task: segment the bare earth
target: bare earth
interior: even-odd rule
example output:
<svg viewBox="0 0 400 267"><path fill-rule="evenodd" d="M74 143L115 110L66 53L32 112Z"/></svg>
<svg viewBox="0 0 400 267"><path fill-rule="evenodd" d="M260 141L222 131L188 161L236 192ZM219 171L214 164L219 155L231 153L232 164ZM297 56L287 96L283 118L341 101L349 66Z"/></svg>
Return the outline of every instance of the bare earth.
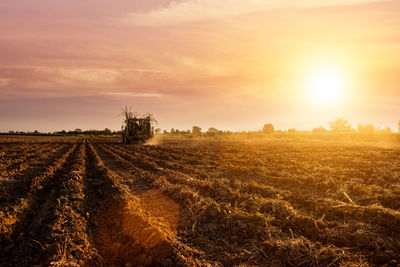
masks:
<svg viewBox="0 0 400 267"><path fill-rule="evenodd" d="M113 139L92 139L57 137L0 137L0 266L141 266L230 266L235 265L290 266L400 266L400 149L317 143L289 143L267 142L259 143L200 141L170 141L153 145L124 145Z"/></svg>

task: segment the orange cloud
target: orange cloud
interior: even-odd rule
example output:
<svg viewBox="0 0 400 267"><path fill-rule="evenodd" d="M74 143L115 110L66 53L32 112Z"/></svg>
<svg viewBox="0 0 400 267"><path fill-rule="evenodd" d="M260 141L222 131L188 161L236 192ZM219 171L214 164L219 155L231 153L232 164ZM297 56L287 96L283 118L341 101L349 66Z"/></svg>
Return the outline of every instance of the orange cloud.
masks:
<svg viewBox="0 0 400 267"><path fill-rule="evenodd" d="M105 95L114 96L131 97L148 97L152 98L153 97L157 98L164 97L165 95L160 93L156 93L148 92L144 93L130 92L104 92L101 94Z"/></svg>
<svg viewBox="0 0 400 267"><path fill-rule="evenodd" d="M349 5L359 3L378 2L384 0L323 0L325 1L313 0L292 1L274 0L270 1L264 0L250 0L246 1L240 0L189 0L180 2L171 1L166 7L162 7L150 10L146 12L134 12L121 19L123 22L139 26L161 26L178 24L219 19L262 11L285 8L330 6L343 5Z"/></svg>

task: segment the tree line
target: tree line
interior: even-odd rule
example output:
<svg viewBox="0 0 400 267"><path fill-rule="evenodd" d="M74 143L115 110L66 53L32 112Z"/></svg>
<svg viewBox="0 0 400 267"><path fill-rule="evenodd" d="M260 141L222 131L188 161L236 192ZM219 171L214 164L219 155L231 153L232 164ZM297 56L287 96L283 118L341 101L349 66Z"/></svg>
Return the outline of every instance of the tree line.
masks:
<svg viewBox="0 0 400 267"><path fill-rule="evenodd" d="M348 120L344 118L338 118L334 120L329 122L329 127L328 129L321 126L313 129L310 131L299 131L294 128L291 128L286 131L288 133L311 133L315 134L334 133L361 133L365 134L372 133L393 133L391 127L386 127L382 129L371 124L358 124L356 128L353 128L352 124ZM247 131L238 132L218 130L217 128L213 127L209 128L204 132L201 127L197 126L193 126L192 129L182 130L177 129L173 128L170 131L166 130L162 130L159 128L155 129L155 134L174 135L183 135L206 136L214 136L235 134L252 133L258 133L269 134L283 132L285 131L280 130L276 130L272 123L266 123L261 130L257 131L253 131L245 132ZM398 123L398 130L400 133L400 120Z"/></svg>
<svg viewBox="0 0 400 267"><path fill-rule="evenodd" d="M392 133L392 129L390 127L386 127L382 129L371 124L358 124L356 129L352 127L352 125L347 119L343 118L338 118L334 120L329 122L329 130L323 127L319 127L312 129L311 133L326 133L330 132L337 133L349 133L353 132L364 133ZM275 132L273 125L270 123L264 125L263 130L264 133L271 133ZM293 128L289 129L288 128L288 132L298 132ZM398 123L398 130L400 133L400 120Z"/></svg>
<svg viewBox="0 0 400 267"><path fill-rule="evenodd" d="M5 133L0 133L1 134L6 135L4 134L11 135L34 135L49 136L53 135L54 136L61 136L65 135L72 136L86 135L95 136L105 136L118 135L121 133L118 131L113 131L107 128L103 129L105 130L94 130L96 129L84 130L84 131L80 129L71 130L67 131L65 130L50 132L39 132L38 130L30 131L16 131L10 130L9 132Z"/></svg>
<svg viewBox="0 0 400 267"><path fill-rule="evenodd" d="M345 118L338 118L329 122L329 128L319 127L315 128L310 131L298 131L294 128L287 129L287 133L308 133L310 132L315 134L334 133L388 133L386 134L392 133L392 129L389 126L382 129L371 124L358 124L356 128L353 128L352 124ZM238 134L269 134L283 132L282 130L276 130L272 123L266 123L261 130L255 131L245 131L237 132L220 130L214 127L210 127L205 132L200 126L193 126L192 129L182 130L171 128L170 131L159 128L154 129L155 134L174 135L208 136L220 136ZM10 131L7 133L0 133L0 134L23 135L77 135L108 136L119 135L121 131L113 131L106 127L104 130L94 130L96 129L85 130L77 129L68 131L64 130L46 133L42 133L36 130L32 132L16 131ZM400 132L400 121L398 121L398 132Z"/></svg>

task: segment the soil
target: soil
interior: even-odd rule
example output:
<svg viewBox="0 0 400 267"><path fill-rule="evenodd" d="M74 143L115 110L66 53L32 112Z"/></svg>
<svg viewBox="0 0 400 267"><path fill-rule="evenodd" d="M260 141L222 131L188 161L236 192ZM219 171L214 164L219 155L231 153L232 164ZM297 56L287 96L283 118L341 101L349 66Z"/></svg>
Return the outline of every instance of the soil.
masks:
<svg viewBox="0 0 400 267"><path fill-rule="evenodd" d="M0 266L239 266L400 266L400 149L320 143L289 143L267 142L262 143L182 141L159 142L155 145L125 145L114 139L96 138L15 137L0 140Z"/></svg>

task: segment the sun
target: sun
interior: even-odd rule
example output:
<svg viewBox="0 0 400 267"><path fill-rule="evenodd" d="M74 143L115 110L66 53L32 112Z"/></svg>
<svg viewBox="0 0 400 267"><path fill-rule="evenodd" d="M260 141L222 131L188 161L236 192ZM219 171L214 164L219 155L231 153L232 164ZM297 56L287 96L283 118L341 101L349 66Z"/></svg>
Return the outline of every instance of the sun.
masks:
<svg viewBox="0 0 400 267"><path fill-rule="evenodd" d="M307 85L311 101L315 104L324 105L333 105L338 103L343 96L346 86L345 76L341 73L340 69L330 66L324 66L314 69L309 75Z"/></svg>

